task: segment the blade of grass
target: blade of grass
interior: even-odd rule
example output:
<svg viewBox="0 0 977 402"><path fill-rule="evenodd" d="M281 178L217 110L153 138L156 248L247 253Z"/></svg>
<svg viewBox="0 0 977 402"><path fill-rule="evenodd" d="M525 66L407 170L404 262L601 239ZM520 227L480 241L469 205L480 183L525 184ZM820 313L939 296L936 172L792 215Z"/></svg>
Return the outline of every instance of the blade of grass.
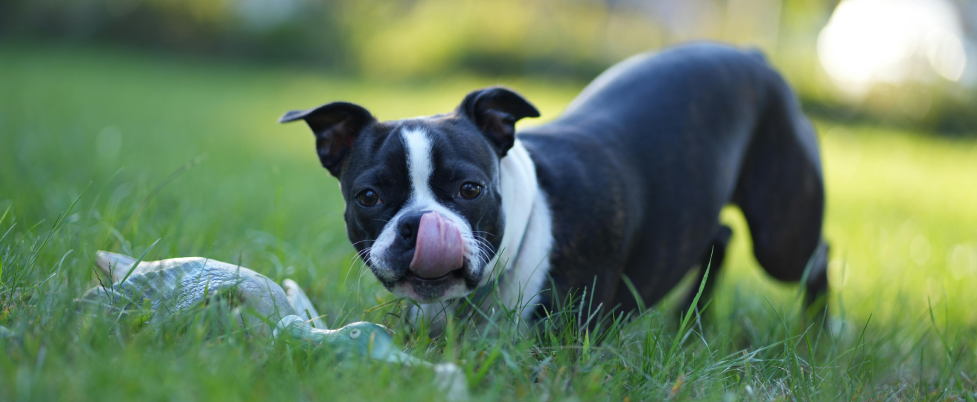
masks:
<svg viewBox="0 0 977 402"><path fill-rule="evenodd" d="M478 370L468 376L468 381L469 387L474 388L484 380L488 374L490 369L495 361L501 356L501 345L498 344L493 347L487 357Z"/></svg>
<svg viewBox="0 0 977 402"><path fill-rule="evenodd" d="M938 325L936 324L932 306L931 301L929 297L927 297L929 316L934 330L937 334L945 351L947 359L950 360L952 356L952 349L948 344L944 334L940 332Z"/></svg>
<svg viewBox="0 0 977 402"><path fill-rule="evenodd" d="M3 236L0 236L0 241L1 243L12 230L16 225L16 223L13 223L4 234Z"/></svg>
<svg viewBox="0 0 977 402"><path fill-rule="evenodd" d="M24 277L29 278L41 253L55 233L59 232L64 226L65 219L74 207L84 195L91 186L91 182L85 187L85 188L59 217L39 247L34 252L21 274L14 279L13 285L16 286Z"/></svg>
<svg viewBox="0 0 977 402"><path fill-rule="evenodd" d="M147 206L150 201L168 184L185 172L204 161L206 159L206 155L199 155L178 168L157 184L140 204L127 221L120 233L125 234L135 222L135 221Z"/></svg>
<svg viewBox="0 0 977 402"><path fill-rule="evenodd" d="M397 304L404 300L404 298L396 298L396 299L377 305L368 309L364 311L364 315L365 314L371 313L390 306L393 305Z"/></svg>
<svg viewBox="0 0 977 402"><path fill-rule="evenodd" d="M854 347L851 351L852 352L846 373L850 373L855 357L857 349L861 343L862 340L873 315L871 313L866 321L866 322Z"/></svg>
<svg viewBox="0 0 977 402"><path fill-rule="evenodd" d="M634 298L636 302L639 313L639 315L644 314L646 307L643 299L640 295L633 283L630 279L626 274L622 274L621 277L622 282L624 283Z"/></svg>
<svg viewBox="0 0 977 402"><path fill-rule="evenodd" d="M711 266L712 253L711 252L709 262L706 267L698 290L685 315L682 320L672 344L668 352L665 357L665 363L661 373L667 373L672 363L672 359L675 353L684 339L684 334L690 319L695 310L699 300L705 289L705 285L708 279Z"/></svg>
<svg viewBox="0 0 977 402"><path fill-rule="evenodd" d="M125 282L138 266L144 259L148 254L161 239L161 238L152 243L149 247L136 261L123 278L119 283Z"/></svg>
<svg viewBox="0 0 977 402"><path fill-rule="evenodd" d="M2 224L7 216L12 206L12 201L7 207L4 212L3 215L0 215L0 224Z"/></svg>

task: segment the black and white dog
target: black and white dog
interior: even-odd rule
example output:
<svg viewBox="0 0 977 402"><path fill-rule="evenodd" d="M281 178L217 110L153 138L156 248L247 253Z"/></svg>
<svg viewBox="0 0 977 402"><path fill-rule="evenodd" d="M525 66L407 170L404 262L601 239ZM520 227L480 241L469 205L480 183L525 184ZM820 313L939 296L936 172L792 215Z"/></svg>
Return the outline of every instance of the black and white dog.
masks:
<svg viewBox="0 0 977 402"><path fill-rule="evenodd" d="M418 301L428 319L453 310L454 301L481 289L494 291L494 300L532 320L559 297L587 289L591 309L627 311L639 306L656 303L692 269L710 264L713 275L721 265L731 230L718 221L721 208L731 203L742 209L749 226L757 260L772 277L785 281L805 280L809 302L827 291L827 248L821 240L824 194L816 134L787 85L760 54L712 44L697 44L636 56L609 69L586 88L556 121L515 132L515 122L540 113L520 95L499 86L470 92L455 111L434 116L382 122L358 105L340 102L285 114L279 122L305 120L315 135L318 155L323 166L340 181L348 238L383 285L394 294Z"/></svg>

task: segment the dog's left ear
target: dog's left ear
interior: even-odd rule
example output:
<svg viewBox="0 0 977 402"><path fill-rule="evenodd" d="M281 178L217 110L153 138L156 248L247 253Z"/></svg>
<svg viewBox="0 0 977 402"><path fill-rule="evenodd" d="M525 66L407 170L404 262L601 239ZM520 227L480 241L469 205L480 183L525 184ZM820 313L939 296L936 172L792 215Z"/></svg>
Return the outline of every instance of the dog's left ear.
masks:
<svg viewBox="0 0 977 402"><path fill-rule="evenodd" d="M507 151L513 146L515 138L515 123L522 118L540 116L538 110L524 98L515 92L503 87L491 87L470 92L465 98L457 111L473 121L486 137L495 147L501 157L506 155Z"/></svg>
<svg viewBox="0 0 977 402"><path fill-rule="evenodd" d="M316 108L305 110L288 112L279 119L279 123L285 123L302 119L307 123L315 135L317 152L322 165L334 176L339 178L346 158L360 132L368 125L376 121L369 111L358 105L346 102L333 102Z"/></svg>

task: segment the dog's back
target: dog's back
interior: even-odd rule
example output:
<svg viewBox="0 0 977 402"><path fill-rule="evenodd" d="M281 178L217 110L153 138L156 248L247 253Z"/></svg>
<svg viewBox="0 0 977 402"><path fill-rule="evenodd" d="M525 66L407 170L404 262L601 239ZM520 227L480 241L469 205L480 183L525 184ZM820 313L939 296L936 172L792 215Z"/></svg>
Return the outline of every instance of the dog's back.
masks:
<svg viewBox="0 0 977 402"><path fill-rule="evenodd" d="M759 54L718 45L702 44L668 49L657 54L635 56L600 75L553 123L519 132L536 165L540 186L548 195L553 217L554 248L550 259L557 295L577 289L594 289L593 302L632 309L638 304L620 278L626 274L647 306L662 298L693 267L714 261L714 248L725 245L730 233L718 220L720 209L728 203L738 204L749 222L758 261L776 279L797 281L820 241L824 199L819 156L814 131L785 82ZM811 291L818 294L827 285L822 266L812 268ZM823 279L824 286L812 283Z"/></svg>

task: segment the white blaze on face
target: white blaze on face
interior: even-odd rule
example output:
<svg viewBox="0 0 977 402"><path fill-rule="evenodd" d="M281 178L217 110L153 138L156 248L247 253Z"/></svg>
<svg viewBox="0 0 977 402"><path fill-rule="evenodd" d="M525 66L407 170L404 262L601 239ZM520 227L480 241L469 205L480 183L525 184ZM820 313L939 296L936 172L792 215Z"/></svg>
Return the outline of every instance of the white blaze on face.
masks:
<svg viewBox="0 0 977 402"><path fill-rule="evenodd" d="M485 262L484 254L474 236L468 221L452 210L438 202L429 184L434 168L431 139L421 128L408 128L401 129L401 135L405 146L410 188L410 195L408 201L384 227L370 251L370 260L381 279L396 280L393 268L389 266L389 260L385 258L397 235L397 228L400 220L406 213L425 211L435 211L452 222L460 230L465 249L465 258L468 262L468 269L481 269ZM460 294L446 294L445 298L462 296ZM464 292L464 286L462 285L458 292ZM456 293L453 286L449 293Z"/></svg>

